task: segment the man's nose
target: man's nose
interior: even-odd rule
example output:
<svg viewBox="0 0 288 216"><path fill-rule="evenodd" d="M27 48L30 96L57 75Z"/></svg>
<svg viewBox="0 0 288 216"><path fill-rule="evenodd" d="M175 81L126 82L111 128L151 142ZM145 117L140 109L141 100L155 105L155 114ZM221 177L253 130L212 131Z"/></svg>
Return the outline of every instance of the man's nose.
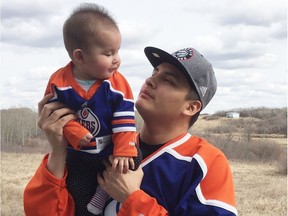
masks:
<svg viewBox="0 0 288 216"><path fill-rule="evenodd" d="M150 88L155 88L156 86L156 84L155 77L151 76L152 77L147 78L145 82L147 86L152 87Z"/></svg>

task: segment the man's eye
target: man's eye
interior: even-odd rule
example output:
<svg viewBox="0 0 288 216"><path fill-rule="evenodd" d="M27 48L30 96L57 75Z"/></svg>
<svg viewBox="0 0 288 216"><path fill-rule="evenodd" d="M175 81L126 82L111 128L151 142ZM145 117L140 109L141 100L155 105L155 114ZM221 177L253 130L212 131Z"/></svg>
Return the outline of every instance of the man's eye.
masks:
<svg viewBox="0 0 288 216"><path fill-rule="evenodd" d="M167 82L172 82L172 80L168 78L164 78L164 81Z"/></svg>
<svg viewBox="0 0 288 216"><path fill-rule="evenodd" d="M169 85L173 84L172 83L170 80L166 79L164 79L164 83L168 84Z"/></svg>
<svg viewBox="0 0 288 216"><path fill-rule="evenodd" d="M174 85L172 86L176 85L176 84L175 80L174 80L170 78L166 78L165 77L164 82L170 85Z"/></svg>

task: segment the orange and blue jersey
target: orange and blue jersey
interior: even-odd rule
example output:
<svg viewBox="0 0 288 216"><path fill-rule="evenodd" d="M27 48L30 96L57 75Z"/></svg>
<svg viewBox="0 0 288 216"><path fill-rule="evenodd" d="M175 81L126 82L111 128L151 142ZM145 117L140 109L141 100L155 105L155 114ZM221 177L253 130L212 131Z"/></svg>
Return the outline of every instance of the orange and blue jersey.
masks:
<svg viewBox="0 0 288 216"><path fill-rule="evenodd" d="M135 134L136 130L135 123L134 104L133 95L129 85L125 78L116 70L110 78L103 80L98 80L86 91L79 85L73 76L72 69L74 63L70 62L65 67L61 68L52 75L47 86L45 94L51 93L55 94L51 101L60 101L77 112L78 119L67 123L64 128L64 134L68 141L71 148L85 152L101 155L102 158L111 154L111 145L113 145L113 156L136 156L137 152L135 146ZM85 136L89 131L93 136L92 140L87 146L83 147L78 146L80 139Z"/></svg>
<svg viewBox="0 0 288 216"><path fill-rule="evenodd" d="M106 207L104 215L116 215L120 216L131 215L158 215L181 216L214 216L218 215L233 216L237 215L233 181L232 176L227 159L222 152L203 139L193 136L187 133L167 143L151 155L146 158L142 161L142 165L144 176L141 185L142 190L134 192L122 205L113 200Z"/></svg>
<svg viewBox="0 0 288 216"><path fill-rule="evenodd" d="M141 185L141 189L134 192L121 204L114 200L110 200L103 212L104 216L116 216L138 215L163 216L236 216L237 214L233 180L227 159L222 152L201 138L186 133L167 143L142 161L142 167L144 172L144 176ZM40 214L45 216L68 215L72 215L75 208L74 201L67 191L65 183L66 175L60 180L51 175L46 167L47 159L47 155L35 174L30 181L25 190L24 195L24 208L27 216Z"/></svg>

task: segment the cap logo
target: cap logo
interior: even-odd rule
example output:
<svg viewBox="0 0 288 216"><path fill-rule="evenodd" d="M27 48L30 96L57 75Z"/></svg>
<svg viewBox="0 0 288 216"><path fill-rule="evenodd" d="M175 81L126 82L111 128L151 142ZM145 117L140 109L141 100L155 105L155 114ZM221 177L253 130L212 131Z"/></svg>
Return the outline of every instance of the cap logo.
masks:
<svg viewBox="0 0 288 216"><path fill-rule="evenodd" d="M204 97L208 88L203 86L200 86L199 88L201 92L202 96L203 97Z"/></svg>
<svg viewBox="0 0 288 216"><path fill-rule="evenodd" d="M151 53L155 56L154 57L160 58L160 56L156 53Z"/></svg>
<svg viewBox="0 0 288 216"><path fill-rule="evenodd" d="M185 48L187 49L182 49L172 54L176 59L180 61L182 60L186 60L192 57L193 55L193 49L189 48Z"/></svg>

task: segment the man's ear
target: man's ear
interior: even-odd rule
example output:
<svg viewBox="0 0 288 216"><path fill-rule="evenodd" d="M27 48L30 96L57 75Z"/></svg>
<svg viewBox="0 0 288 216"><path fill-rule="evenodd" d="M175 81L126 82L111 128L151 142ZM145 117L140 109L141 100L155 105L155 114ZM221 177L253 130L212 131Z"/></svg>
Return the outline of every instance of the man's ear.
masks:
<svg viewBox="0 0 288 216"><path fill-rule="evenodd" d="M83 51L80 49L75 49L72 54L73 58L73 62L75 62L79 63L83 62L84 58L83 57Z"/></svg>
<svg viewBox="0 0 288 216"><path fill-rule="evenodd" d="M189 102L188 100L186 107L184 111L184 114L191 116L195 115L195 114L201 110L202 103L198 100L190 100Z"/></svg>

